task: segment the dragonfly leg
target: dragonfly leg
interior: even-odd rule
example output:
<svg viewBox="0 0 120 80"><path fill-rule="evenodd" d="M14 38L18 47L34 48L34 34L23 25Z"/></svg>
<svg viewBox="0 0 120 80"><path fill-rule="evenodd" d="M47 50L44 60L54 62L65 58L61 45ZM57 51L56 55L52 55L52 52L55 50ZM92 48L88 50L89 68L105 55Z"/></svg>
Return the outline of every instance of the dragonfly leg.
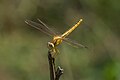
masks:
<svg viewBox="0 0 120 80"><path fill-rule="evenodd" d="M55 47L53 48L54 52L53 57L56 58L56 56L60 53L59 50Z"/></svg>
<svg viewBox="0 0 120 80"><path fill-rule="evenodd" d="M58 49L55 47L52 49L51 48L52 57L55 58L56 58L56 56L60 53Z"/></svg>
<svg viewBox="0 0 120 80"><path fill-rule="evenodd" d="M56 57L58 52L59 52L57 48L55 47L53 43L49 42L48 43L48 48L51 53L52 57L55 58Z"/></svg>
<svg viewBox="0 0 120 80"><path fill-rule="evenodd" d="M58 49L55 47L53 43L49 42L48 43L48 48L51 52L52 57L55 58L58 54L59 53L60 53Z"/></svg>
<svg viewBox="0 0 120 80"><path fill-rule="evenodd" d="M59 50L58 49L54 47L54 48L48 50L50 51L53 58L56 58L57 54L58 56Z"/></svg>

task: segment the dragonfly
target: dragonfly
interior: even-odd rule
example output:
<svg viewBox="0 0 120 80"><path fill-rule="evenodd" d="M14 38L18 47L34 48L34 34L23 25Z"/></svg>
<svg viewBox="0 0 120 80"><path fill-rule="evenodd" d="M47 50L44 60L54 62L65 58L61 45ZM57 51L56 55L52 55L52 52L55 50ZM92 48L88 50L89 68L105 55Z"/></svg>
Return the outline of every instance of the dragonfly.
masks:
<svg viewBox="0 0 120 80"><path fill-rule="evenodd" d="M81 23L83 20L81 19L73 26L65 32L62 34L58 34L56 33L43 22L39 19L38 18L39 23L29 20L25 20L25 24L26 22L29 26L33 27L46 34L49 36L53 37L53 38L49 43L48 41L48 46L49 50L50 50L54 53L59 53L58 49L56 47L62 43L63 41L69 44L70 45L71 45L78 48L87 48L87 47L75 41L70 39L69 37L68 39L68 35L74 31ZM55 56L54 54L53 57Z"/></svg>

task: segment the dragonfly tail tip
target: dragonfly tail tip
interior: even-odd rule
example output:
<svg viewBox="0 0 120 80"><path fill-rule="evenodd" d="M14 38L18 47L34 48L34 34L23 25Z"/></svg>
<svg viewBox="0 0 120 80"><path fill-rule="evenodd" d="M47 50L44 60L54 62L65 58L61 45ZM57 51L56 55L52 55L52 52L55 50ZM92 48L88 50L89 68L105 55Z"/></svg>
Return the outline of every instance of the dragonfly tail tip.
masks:
<svg viewBox="0 0 120 80"><path fill-rule="evenodd" d="M82 19L80 19L80 22L84 20Z"/></svg>

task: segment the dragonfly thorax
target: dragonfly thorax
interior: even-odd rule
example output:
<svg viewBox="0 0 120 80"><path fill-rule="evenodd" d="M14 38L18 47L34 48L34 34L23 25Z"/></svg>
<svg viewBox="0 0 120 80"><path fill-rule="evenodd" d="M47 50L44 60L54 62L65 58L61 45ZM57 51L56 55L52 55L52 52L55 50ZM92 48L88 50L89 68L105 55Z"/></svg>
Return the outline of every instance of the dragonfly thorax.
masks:
<svg viewBox="0 0 120 80"><path fill-rule="evenodd" d="M58 44L62 43L62 39L63 40L60 36L54 36L52 42L54 45L55 46L60 45Z"/></svg>

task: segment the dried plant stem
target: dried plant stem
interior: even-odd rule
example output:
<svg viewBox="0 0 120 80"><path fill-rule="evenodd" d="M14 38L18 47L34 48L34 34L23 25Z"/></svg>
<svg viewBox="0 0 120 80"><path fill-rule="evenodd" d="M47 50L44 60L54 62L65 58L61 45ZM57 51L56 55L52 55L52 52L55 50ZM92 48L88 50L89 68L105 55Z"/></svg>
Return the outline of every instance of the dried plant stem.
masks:
<svg viewBox="0 0 120 80"><path fill-rule="evenodd" d="M53 58L51 54L52 53L49 49L48 54L48 58L49 64L50 76L50 80L59 80L60 76L63 74L63 70L62 67L61 69L59 65L56 71L55 64L55 58Z"/></svg>

